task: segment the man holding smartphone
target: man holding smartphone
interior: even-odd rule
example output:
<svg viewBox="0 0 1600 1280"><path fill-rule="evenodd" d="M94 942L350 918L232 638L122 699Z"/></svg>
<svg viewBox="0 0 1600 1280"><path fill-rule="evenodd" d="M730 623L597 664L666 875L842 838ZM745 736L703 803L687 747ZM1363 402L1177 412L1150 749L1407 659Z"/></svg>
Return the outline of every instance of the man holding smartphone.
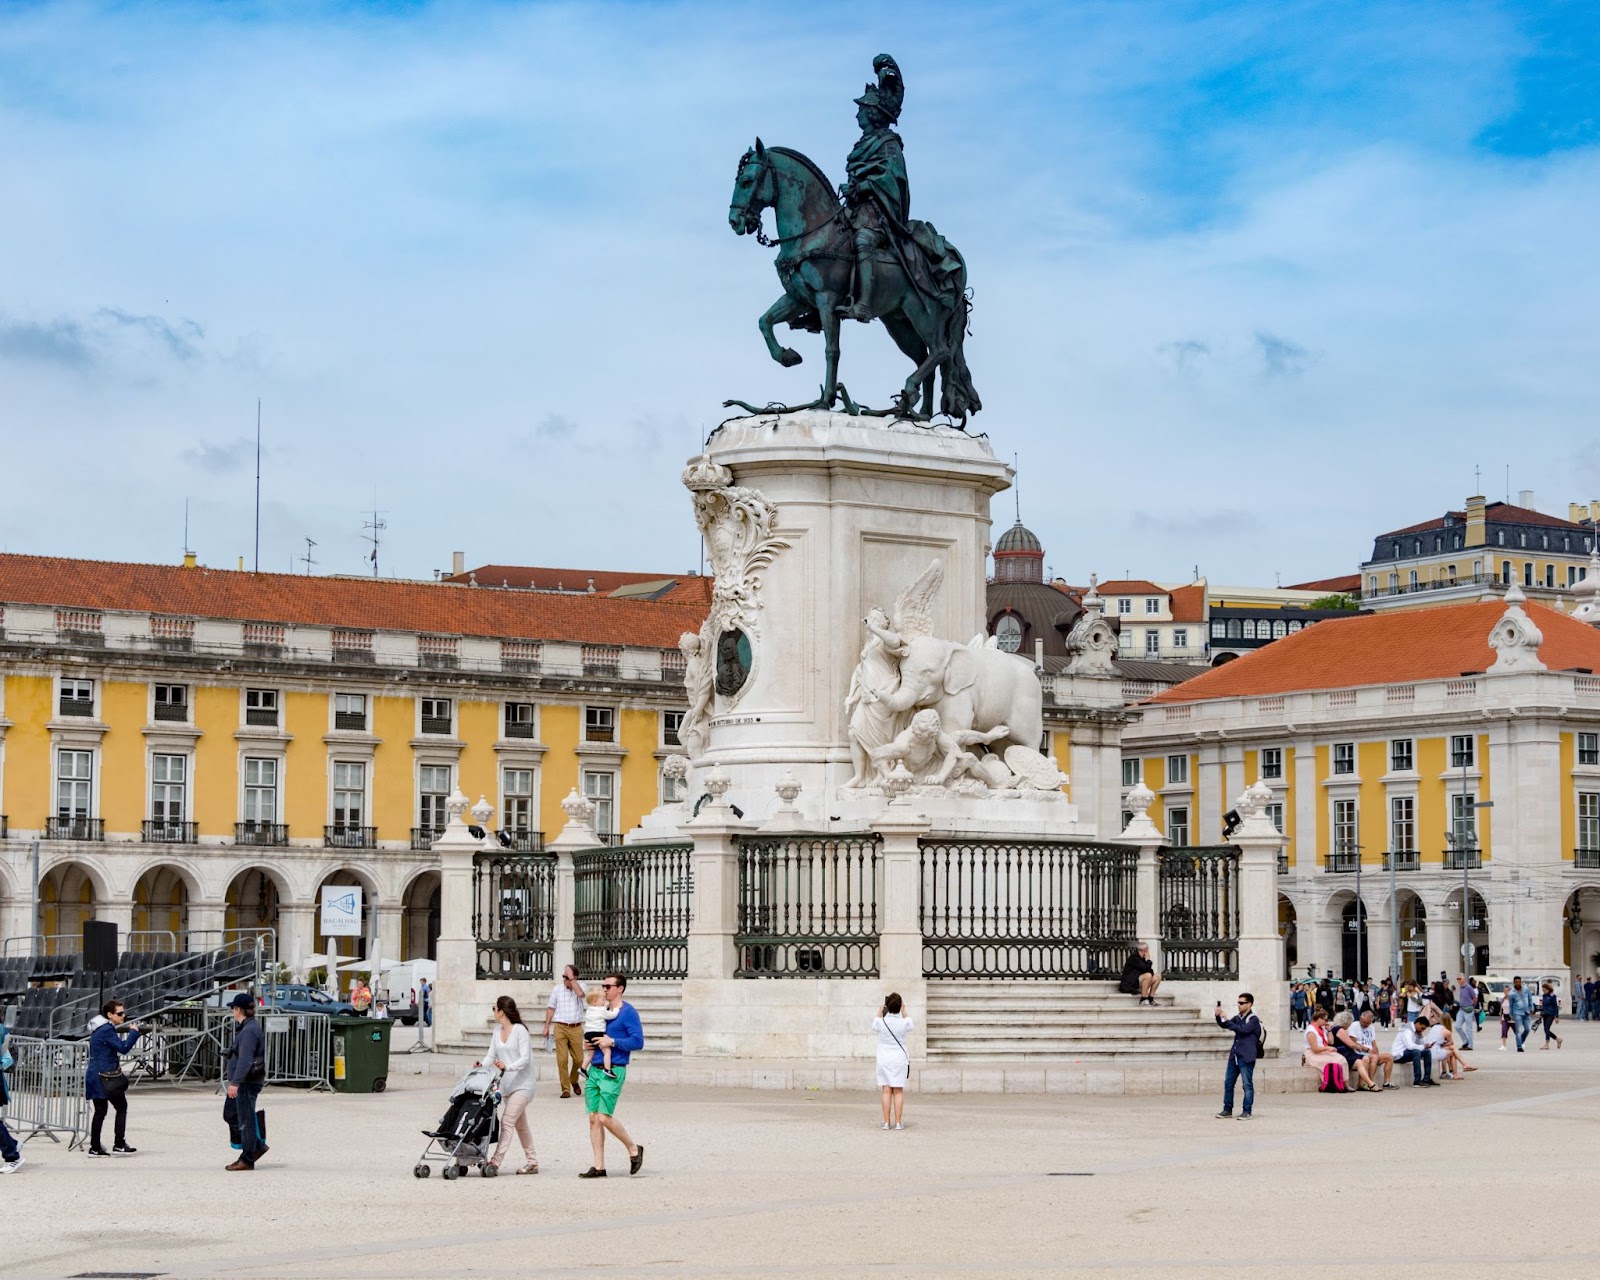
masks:
<svg viewBox="0 0 1600 1280"><path fill-rule="evenodd" d="M1232 1118L1236 1081L1243 1080L1243 1107L1237 1119L1244 1120L1251 1118L1254 1098L1253 1073L1263 1039L1263 1030L1259 1017L1253 1013L1253 994L1243 992L1238 998L1238 1014L1225 1020L1222 1003L1218 1002L1215 1008L1215 1019L1219 1027L1233 1033L1234 1040L1228 1056L1225 1078L1223 1106L1217 1118Z"/></svg>
<svg viewBox="0 0 1600 1280"><path fill-rule="evenodd" d="M562 1098L581 1096L578 1073L583 1051L582 1035L584 1019L585 990L579 980L576 966L569 964L563 968L561 979L552 990L545 1012L541 1035L548 1040L554 1031L557 1072Z"/></svg>

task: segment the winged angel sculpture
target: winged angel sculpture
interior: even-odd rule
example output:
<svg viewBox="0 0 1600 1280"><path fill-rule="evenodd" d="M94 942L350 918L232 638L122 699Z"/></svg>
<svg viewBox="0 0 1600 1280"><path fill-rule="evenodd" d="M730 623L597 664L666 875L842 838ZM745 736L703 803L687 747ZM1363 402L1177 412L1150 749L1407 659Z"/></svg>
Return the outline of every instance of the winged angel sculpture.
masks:
<svg viewBox="0 0 1600 1280"><path fill-rule="evenodd" d="M1064 778L1038 750L1043 736L1042 686L1030 661L1002 651L982 633L966 645L934 636L934 607L944 579L943 561L935 560L897 597L891 617L875 607L864 620L868 634L847 696L846 709L854 773L847 787L876 786L891 768L910 766L916 781L930 785L1057 790Z"/></svg>

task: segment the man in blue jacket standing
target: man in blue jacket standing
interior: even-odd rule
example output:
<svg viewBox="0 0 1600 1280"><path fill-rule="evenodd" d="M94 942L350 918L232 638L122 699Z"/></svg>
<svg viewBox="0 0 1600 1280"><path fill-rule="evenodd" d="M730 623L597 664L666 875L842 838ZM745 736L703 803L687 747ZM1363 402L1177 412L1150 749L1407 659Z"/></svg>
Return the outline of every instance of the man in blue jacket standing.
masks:
<svg viewBox="0 0 1600 1280"><path fill-rule="evenodd" d="M1243 1077L1243 1106L1238 1118L1242 1120L1251 1118L1254 1098L1253 1073L1263 1038L1263 1029L1259 1017L1253 1013L1253 994L1243 992L1238 998L1238 1015L1224 1020L1221 1002L1216 1005L1215 1020L1220 1027L1233 1033L1234 1040L1228 1056L1225 1078L1223 1106L1217 1118L1232 1118L1236 1082Z"/></svg>
<svg viewBox="0 0 1600 1280"><path fill-rule="evenodd" d="M601 985L608 1008L614 1011L606 1033L595 1042L597 1049L611 1048L611 1072L590 1069L586 1078L585 1098L593 1156L593 1165L578 1177L599 1178L607 1176L604 1160L604 1144L607 1131L621 1143L630 1156L630 1175L637 1174L643 1165L644 1147L635 1143L613 1114L624 1084L631 1053L643 1048L644 1040L640 1018L635 1008L623 1000L627 979L615 973L606 975Z"/></svg>
<svg viewBox="0 0 1600 1280"><path fill-rule="evenodd" d="M251 1171L268 1149L259 1132L256 1103L265 1080L265 1047L263 1030L255 1015L255 1004L250 994L239 993L230 1003L236 1025L235 1039L227 1058L227 1100L224 1105L224 1118L240 1147L240 1156L225 1167L227 1171Z"/></svg>

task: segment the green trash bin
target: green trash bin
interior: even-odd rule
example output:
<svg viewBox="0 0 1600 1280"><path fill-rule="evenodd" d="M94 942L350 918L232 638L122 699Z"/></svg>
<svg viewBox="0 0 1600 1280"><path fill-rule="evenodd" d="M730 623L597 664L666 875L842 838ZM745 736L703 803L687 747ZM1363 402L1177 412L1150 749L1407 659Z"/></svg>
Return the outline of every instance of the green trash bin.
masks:
<svg viewBox="0 0 1600 1280"><path fill-rule="evenodd" d="M331 1083L337 1091L355 1093L382 1092L386 1089L389 1061L392 1020L344 1016L330 1017L331 1055Z"/></svg>

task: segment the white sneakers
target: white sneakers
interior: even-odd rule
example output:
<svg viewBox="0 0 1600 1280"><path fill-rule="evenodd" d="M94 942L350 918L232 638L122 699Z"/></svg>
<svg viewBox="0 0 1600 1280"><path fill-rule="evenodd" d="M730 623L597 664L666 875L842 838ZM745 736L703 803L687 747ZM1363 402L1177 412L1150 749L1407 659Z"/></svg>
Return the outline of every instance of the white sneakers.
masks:
<svg viewBox="0 0 1600 1280"><path fill-rule="evenodd" d="M0 1163L0 1174L11 1174L17 1172L25 1162L25 1158L19 1153L16 1159L8 1162Z"/></svg>

